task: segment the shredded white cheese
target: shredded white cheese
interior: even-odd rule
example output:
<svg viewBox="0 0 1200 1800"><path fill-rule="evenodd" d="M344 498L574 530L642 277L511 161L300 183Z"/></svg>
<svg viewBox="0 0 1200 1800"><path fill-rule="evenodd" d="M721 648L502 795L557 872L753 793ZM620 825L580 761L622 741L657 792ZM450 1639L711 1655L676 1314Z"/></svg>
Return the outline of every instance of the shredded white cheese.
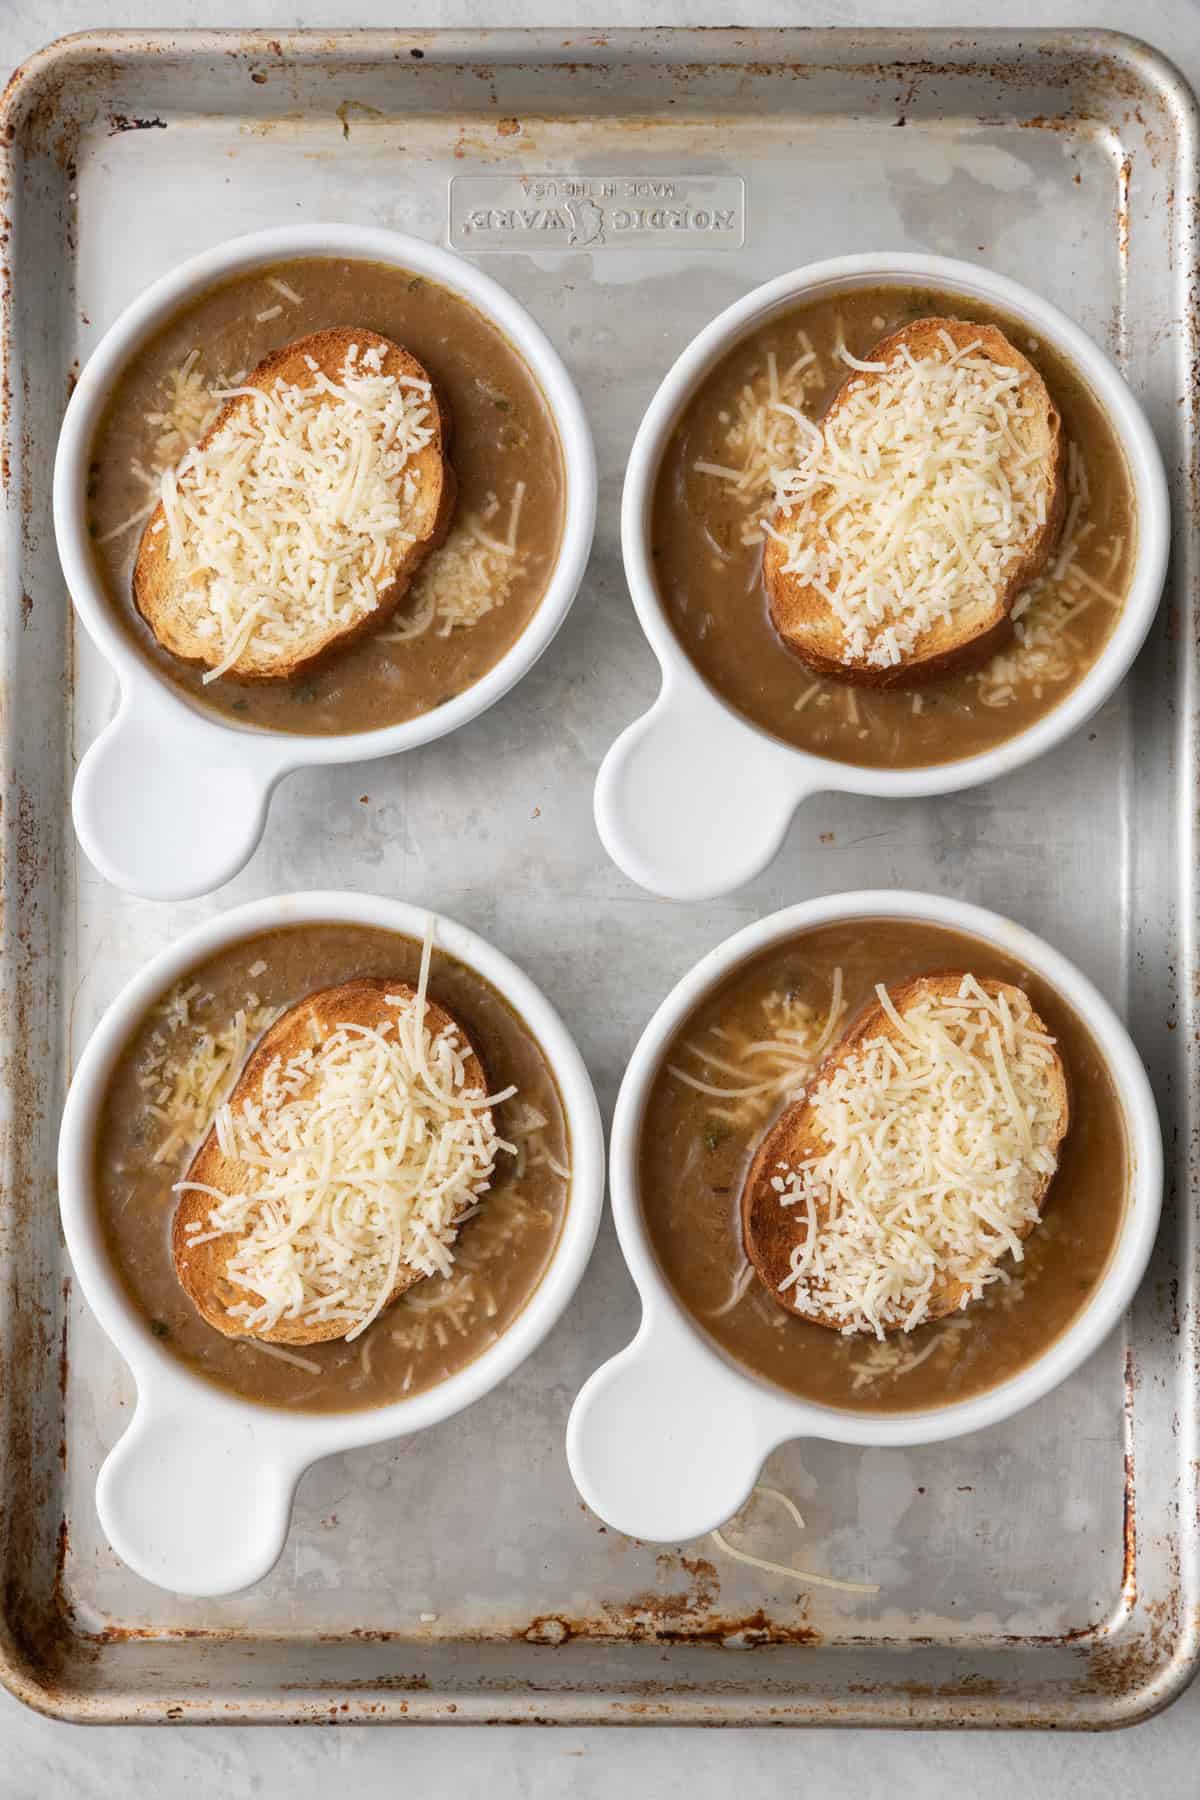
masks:
<svg viewBox="0 0 1200 1800"><path fill-rule="evenodd" d="M1109 609L1106 634L1124 602L1123 583L1117 584L1125 553L1125 540L1119 533L1097 537L1097 523L1103 531L1103 521L1092 516L1090 486L1084 459L1073 441L1068 444L1068 512L1054 563L1019 596L1012 609L1013 639L972 676L982 705L999 709L1024 699L1042 700L1048 689L1058 688L1076 678L1096 654L1094 631L1089 640L1081 635L1077 623L1103 605Z"/></svg>
<svg viewBox="0 0 1200 1800"><path fill-rule="evenodd" d="M781 570L816 590L840 627L839 660L884 668L898 664L928 631L968 606L993 604L995 594L1045 521L1052 492L1052 470L1047 456L1039 382L968 344L959 350L946 332L939 343L917 358L903 345L882 364L850 364L878 371L850 382L798 461L773 473L776 511L769 524L785 546Z"/></svg>
<svg viewBox="0 0 1200 1800"><path fill-rule="evenodd" d="M166 1162L205 1134L216 1109L234 1083L250 1047L275 1018L276 1010L262 1004L252 994L220 1027L192 1019L192 1011L201 990L193 983L188 989L174 989L161 1006L162 1016L169 1031L191 1030L190 1048L174 1049L163 1031L156 1031L138 1068L137 1080L146 1098L147 1112L164 1126L164 1134L151 1155L155 1163Z"/></svg>
<svg viewBox="0 0 1200 1800"><path fill-rule="evenodd" d="M322 1041L270 1065L257 1096L218 1109L215 1122L218 1144L243 1177L238 1191L220 1195L190 1240L195 1245L226 1235L237 1239L223 1272L250 1296L228 1308L248 1334L263 1334L283 1320L344 1323L347 1341L360 1335L387 1303L403 1270L425 1275L449 1272L461 1219L487 1192L500 1148L491 1108L509 1094L489 1097L467 1081L468 1048L455 1027L433 1036L426 1019L427 955L416 995L386 997L391 1015L377 1027L341 1023ZM214 1193L201 1184L184 1180L176 1191Z"/></svg>
<svg viewBox="0 0 1200 1800"><path fill-rule="evenodd" d="M740 538L744 545L760 543L767 528L763 515L771 508L775 472L791 466L811 444L817 431L806 410L812 393L825 385L825 371L806 331L796 333L793 355L781 370L776 351L768 351L765 366L744 383L736 400L736 412L723 420L725 462L698 460L692 465L696 472L720 480L727 494L747 511Z"/></svg>
<svg viewBox="0 0 1200 1800"><path fill-rule="evenodd" d="M782 1100L798 1098L834 1037L846 1010L841 967L834 970L827 1007L818 1008L799 994L773 992L762 1000L763 1035L738 1035L723 1027L712 1027L703 1040L682 1045L702 1070L700 1075L676 1065L668 1065L668 1074L689 1088L723 1104L709 1107L709 1119L738 1127L750 1125L774 1111Z"/></svg>
<svg viewBox="0 0 1200 1800"><path fill-rule="evenodd" d="M879 1584L842 1579L813 1572L755 1555L730 1543L725 1530L717 1529L710 1534L718 1548L731 1559L769 1574L783 1577L802 1586L818 1586L844 1592L871 1595L879 1592ZM751 1503L757 1495L772 1499L784 1507L799 1531L805 1530L805 1522L794 1502L780 1490L759 1483L752 1492Z"/></svg>
<svg viewBox="0 0 1200 1800"><path fill-rule="evenodd" d="M317 1376L323 1375L322 1365L313 1359L274 1344L263 1343L248 1338L241 1341L241 1347L258 1354L262 1354L301 1369L307 1373Z"/></svg>
<svg viewBox="0 0 1200 1800"><path fill-rule="evenodd" d="M735 1278L729 1296L717 1306L707 1311L703 1316L714 1319L725 1316L736 1309L742 1302L750 1286L754 1276L753 1266L744 1260Z"/></svg>
<svg viewBox="0 0 1200 1800"><path fill-rule="evenodd" d="M136 470L156 491L166 467L175 465L210 426L220 409L220 402L216 400L201 372L199 347L193 347L180 365L170 370L162 382L163 406L144 414L145 421L155 432L151 453L151 471Z"/></svg>
<svg viewBox="0 0 1200 1800"><path fill-rule="evenodd" d="M150 432L149 466L136 455L130 459L130 472L145 488L147 498L132 513L94 539L98 548L120 538L150 517L157 505L162 477L206 431L220 409L199 371L199 349L193 348L181 364L169 370L160 383L161 404L144 413L143 419Z"/></svg>
<svg viewBox="0 0 1200 1800"><path fill-rule="evenodd" d="M906 1339L870 1340L866 1348L850 1364L851 1390L855 1393L876 1387L885 1381L892 1382L901 1380L934 1355L944 1350L949 1341L945 1335L934 1335L919 1349Z"/></svg>
<svg viewBox="0 0 1200 1800"><path fill-rule="evenodd" d="M507 601L526 559L518 546L519 524L526 484L518 480L512 491L504 538L499 538L488 528L500 507L494 495L480 512L472 512L454 524L444 543L430 554L416 576L401 616L378 636L382 642L407 642L432 631L445 639L454 631L471 627Z"/></svg>
<svg viewBox="0 0 1200 1800"><path fill-rule="evenodd" d="M421 492L415 459L436 437L436 412L428 381L385 373L381 348L350 346L336 382L310 360L308 382L225 388L213 398L240 402L217 431L162 474L160 493L180 609L192 632L213 654L205 682L236 668L262 667L320 636L348 629L373 613L415 535L412 527Z"/></svg>
<svg viewBox="0 0 1200 1800"><path fill-rule="evenodd" d="M267 285L277 292L289 303L295 305L301 304L301 296L289 285L280 278L275 276L267 276Z"/></svg>
<svg viewBox="0 0 1200 1800"><path fill-rule="evenodd" d="M997 1259L1008 1251L1018 1262L1023 1254L1021 1234L1037 1221L1040 1191L1055 1170L1062 1125L1054 1048L1025 994L1013 988L992 996L968 973L953 995L930 989L898 1014L885 987L875 990L896 1035L871 1037L838 1063L808 1094L816 1141L826 1147L796 1167L783 1162L772 1182L781 1205L795 1211L798 1235L780 1292L793 1290L796 1310L835 1319L846 1333L915 1329L928 1315L931 1296L944 1283L962 1284L964 1305L998 1277Z"/></svg>
<svg viewBox="0 0 1200 1800"><path fill-rule="evenodd" d="M552 1222L551 1212L529 1199L520 1186L507 1183L489 1196L476 1228L456 1250L452 1274L427 1285L423 1283L403 1294L387 1320L391 1342L417 1359L477 1329L481 1321L498 1320L502 1304L511 1305L512 1245L530 1241L531 1233L544 1231Z"/></svg>

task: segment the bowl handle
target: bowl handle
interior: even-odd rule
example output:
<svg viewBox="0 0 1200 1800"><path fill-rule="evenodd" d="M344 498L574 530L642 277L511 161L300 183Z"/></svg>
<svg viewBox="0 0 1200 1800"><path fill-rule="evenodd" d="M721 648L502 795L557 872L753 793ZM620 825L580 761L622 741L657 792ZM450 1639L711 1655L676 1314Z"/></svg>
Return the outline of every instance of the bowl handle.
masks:
<svg viewBox="0 0 1200 1800"><path fill-rule="evenodd" d="M286 1539L295 1487L306 1462L271 1432L268 1418L249 1418L213 1399L191 1397L186 1408L172 1404L165 1395L143 1387L131 1424L100 1467L95 1498L101 1526L116 1553L139 1577L182 1595L212 1597L238 1591L262 1579L276 1563Z"/></svg>
<svg viewBox="0 0 1200 1800"><path fill-rule="evenodd" d="M761 872L778 852L796 806L818 788L802 754L786 748L731 715L700 683L668 672L656 704L617 738L601 765L595 788L595 816L599 834L610 856L629 877L653 893L678 901L710 898L729 893Z"/></svg>
<svg viewBox="0 0 1200 1800"><path fill-rule="evenodd" d="M72 804L76 832L86 856L102 876L118 888L148 899L181 900L210 892L236 874L255 849L263 831L270 795L277 780L291 766L286 750L269 739L213 727L177 703L166 704L152 688L125 688L117 714L85 753L76 775Z"/></svg>
<svg viewBox="0 0 1200 1800"><path fill-rule="evenodd" d="M712 1353L699 1353L693 1333L676 1316L661 1310L646 1314L635 1341L593 1373L577 1397L567 1424L567 1457L572 1476L585 1503L608 1524L627 1535L648 1541L676 1543L698 1538L726 1521L746 1502L768 1454L796 1433L796 1410L766 1392L748 1393L747 1379L727 1369Z"/></svg>

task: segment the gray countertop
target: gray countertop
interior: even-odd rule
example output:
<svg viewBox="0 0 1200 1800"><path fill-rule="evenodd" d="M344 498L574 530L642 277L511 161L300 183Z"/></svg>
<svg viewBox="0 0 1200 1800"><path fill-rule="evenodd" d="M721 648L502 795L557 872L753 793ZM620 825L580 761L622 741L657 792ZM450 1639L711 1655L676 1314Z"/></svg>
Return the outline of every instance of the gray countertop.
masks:
<svg viewBox="0 0 1200 1800"><path fill-rule="evenodd" d="M830 1800L919 1791L931 1798L962 1792L982 1800L1019 1791L1053 1798L1119 1792L1130 1800L1190 1793L1197 1785L1187 1747L1200 1714L1200 1692L1192 1690L1166 1716L1115 1736L858 1732L691 1732L670 1728L573 1730L410 1728L402 1732L255 1728L150 1729L66 1726L40 1718L0 1693L0 1800L124 1794L249 1796L326 1794L343 1769L363 1800L397 1790L505 1800L510 1796L657 1794L684 1783L695 1800L741 1788L821 1791ZM423 26L528 25L740 24L1105 25L1165 43L1195 42L1183 72L1200 87L1200 10L1193 0L1154 0L1139 10L1115 0L1020 0L1000 10L979 0L759 0L745 9L733 0L666 0L658 9L630 0L507 0L425 0L404 22ZM245 0L225 14L208 0L122 0L115 8L86 0L0 0L0 70L6 71L51 37L98 26L169 27L232 25L247 27L394 25L400 14L366 0Z"/></svg>

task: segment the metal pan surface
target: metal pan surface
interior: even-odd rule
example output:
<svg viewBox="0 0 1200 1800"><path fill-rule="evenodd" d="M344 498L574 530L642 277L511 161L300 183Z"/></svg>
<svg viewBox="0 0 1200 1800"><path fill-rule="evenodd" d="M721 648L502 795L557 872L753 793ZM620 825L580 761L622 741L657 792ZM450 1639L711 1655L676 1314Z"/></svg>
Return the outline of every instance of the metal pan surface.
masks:
<svg viewBox="0 0 1200 1800"><path fill-rule="evenodd" d="M1157 52L1103 32L670 31L575 35L561 32L88 35L42 52L13 81L2 118L6 509L3 516L3 1088L0 1352L0 1673L28 1703L76 1720L518 1720L1109 1726L1142 1717L1180 1691L1198 1656L1195 1303L1196 1016L1194 798L1196 115L1190 91ZM885 1451L808 1442L772 1457L768 1479L801 1502L813 1568L869 1552L883 1588L867 1610L726 1562L710 1542L655 1549L604 1531L577 1501L562 1450L567 1411L586 1374L631 1337L637 1302L608 1225L572 1309L507 1387L420 1441L372 1446L321 1462L301 1482L289 1554L266 1583L223 1601L182 1600L138 1582L111 1556L92 1507L96 1471L131 1402L132 1385L71 1283L55 1220L54 1146L66 1072L104 1006L149 955L220 906L317 884L387 894L458 917L527 968L576 1036L606 1108L643 1025L676 979L733 930L806 896L890 884L986 903L1057 945L1124 1016L1154 1082L1169 1155L1167 1206L1154 1264L1128 1319L1087 1365L1025 1415L961 1441ZM1036 288L1105 346L1145 405L1173 483L1175 563L1163 608L1131 676L1086 728L1039 763L963 795L893 801L834 794L810 803L773 866L731 897L680 907L641 893L609 863L591 825L591 790L604 749L657 692L658 671L623 586L616 515L628 446L661 375L704 322L757 284L801 263L870 246L966 257ZM73 627L54 553L48 503L54 442L73 372L127 302L167 268L240 231L330 217L402 230L478 259L539 322L577 379L596 436L601 508L591 567L571 617L521 686L449 739L384 763L315 769L280 788L259 854L219 896L166 906L120 897L76 857L68 806L73 760L112 715L114 676ZM798 1548L753 1514L740 1541L766 1555Z"/></svg>

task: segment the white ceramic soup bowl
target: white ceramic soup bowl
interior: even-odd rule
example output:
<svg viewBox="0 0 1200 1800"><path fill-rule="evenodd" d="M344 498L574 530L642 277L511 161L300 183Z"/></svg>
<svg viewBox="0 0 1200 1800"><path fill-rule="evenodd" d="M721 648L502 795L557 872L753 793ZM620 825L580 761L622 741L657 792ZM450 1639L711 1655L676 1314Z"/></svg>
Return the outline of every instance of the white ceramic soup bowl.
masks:
<svg viewBox="0 0 1200 1800"><path fill-rule="evenodd" d="M745 1503L766 1457L785 1441L813 1437L857 1446L910 1446L956 1437L995 1424L1040 1399L1075 1370L1112 1330L1129 1304L1148 1264L1162 1206L1162 1146L1158 1115L1145 1069L1122 1023L1093 985L1067 959L1013 921L972 905L917 892L869 891L802 902L749 926L720 944L678 983L653 1016L634 1051L619 1093L610 1140L610 1192L619 1241L643 1305L642 1323L634 1341L590 1376L575 1402L568 1425L567 1450L572 1474L583 1499L607 1524L643 1540L679 1543L717 1528ZM816 926L857 918L909 919L959 930L996 947L1042 977L1085 1023L1105 1059L1123 1110L1129 1157L1129 1184L1125 1215L1109 1265L1091 1298L1069 1328L1018 1374L971 1399L902 1414L854 1412L797 1399L734 1362L687 1312L659 1268L642 1214L638 1176L638 1141L648 1095L668 1044L693 1007L732 971L764 949Z"/></svg>
<svg viewBox="0 0 1200 1800"><path fill-rule="evenodd" d="M569 1131L572 1174L561 1234L540 1284L508 1329L475 1360L434 1388L390 1405L354 1412L309 1416L247 1402L193 1374L164 1348L128 1295L104 1245L95 1196L92 1156L99 1111L110 1074L131 1034L159 995L195 963L225 946L264 931L298 924L333 921L394 931L421 940L430 916L425 910L399 901L343 892L307 892L254 902L208 920L151 961L116 997L95 1029L78 1063L63 1111L58 1160L60 1204L66 1243L84 1295L135 1379L138 1400L132 1419L100 1470L96 1493L100 1522L117 1555L143 1578L176 1592L210 1596L241 1589L266 1575L284 1547L296 1482L309 1464L332 1453L408 1435L445 1420L496 1387L539 1345L568 1305L590 1256L604 1200L604 1143L599 1111L587 1070L567 1028L534 983L503 954L462 925L435 915L435 945L486 979L524 1020L541 1045L559 1086Z"/></svg>
<svg viewBox="0 0 1200 1800"><path fill-rule="evenodd" d="M728 893L762 871L778 851L797 805L819 791L905 798L957 791L997 778L1051 749L1087 720L1119 685L1144 641L1160 599L1169 545L1169 501L1161 455L1141 408L1112 362L1082 330L1053 305L1005 277L964 262L919 253L851 255L808 265L753 290L718 316L692 341L667 374L642 420L627 466L622 505L622 546L626 576L639 621L661 667L662 687L654 706L620 735L601 766L594 795L598 833L614 861L638 884L667 898L692 899ZM677 420L706 374L733 346L776 315L839 291L882 286L929 286L997 305L1053 346L1074 366L1106 412L1122 445L1135 489L1139 541L1127 598L1111 636L1093 666L1055 708L1024 731L986 752L934 766L894 771L863 768L794 748L754 725L721 698L697 671L670 626L659 596L650 553L651 510L659 465Z"/></svg>
<svg viewBox="0 0 1200 1800"><path fill-rule="evenodd" d="M63 421L54 474L54 519L59 555L73 603L88 634L119 677L120 697L115 717L87 751L78 770L72 801L76 831L89 861L114 885L146 897L172 900L209 892L238 872L261 838L271 794L280 778L302 767L386 757L446 735L492 706L527 672L550 643L571 606L587 563L595 520L596 472L590 431L576 388L545 333L498 283L452 252L389 230L333 223L291 226L257 232L216 246L165 275L128 307L105 335L81 374ZM448 703L403 724L337 736L287 734L233 724L194 705L142 655L118 620L94 566L87 531L86 491L90 446L108 400L126 364L172 314L213 286L258 267L292 259L328 257L374 261L417 272L460 296L498 327L520 353L543 393L561 441L565 480L563 528L558 554L539 607L516 642L483 678Z"/></svg>

